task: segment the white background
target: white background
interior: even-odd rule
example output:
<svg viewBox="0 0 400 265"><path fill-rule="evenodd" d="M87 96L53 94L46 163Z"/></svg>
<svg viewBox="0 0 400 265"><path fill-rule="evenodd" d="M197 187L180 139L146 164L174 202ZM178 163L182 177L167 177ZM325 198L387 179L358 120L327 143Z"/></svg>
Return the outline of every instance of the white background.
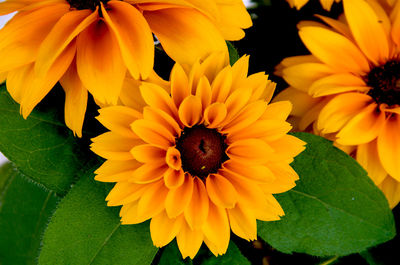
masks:
<svg viewBox="0 0 400 265"><path fill-rule="evenodd" d="M2 28L7 21L11 18L13 14L9 14L11 15L1 16L0 19L0 28ZM7 161L7 160L0 152L0 165ZM251 0L243 0L246 6L248 6L250 1ZM2 2L1 0L0 2Z"/></svg>

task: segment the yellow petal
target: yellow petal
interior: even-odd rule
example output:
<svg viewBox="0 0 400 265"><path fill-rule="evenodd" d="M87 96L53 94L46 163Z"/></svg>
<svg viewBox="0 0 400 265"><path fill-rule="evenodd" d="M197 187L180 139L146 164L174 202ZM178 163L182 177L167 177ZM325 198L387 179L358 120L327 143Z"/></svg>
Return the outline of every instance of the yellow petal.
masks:
<svg viewBox="0 0 400 265"><path fill-rule="evenodd" d="M255 217L251 210L239 204L237 204L235 208L227 210L229 218L231 229L233 233L242 238L246 240L253 240L257 239L257 226Z"/></svg>
<svg viewBox="0 0 400 265"><path fill-rule="evenodd" d="M151 162L144 164L138 168L132 173L132 177L129 181L134 183L143 184L152 183L161 179L164 175L168 168L164 161L158 162L160 161L154 161L156 162Z"/></svg>
<svg viewBox="0 0 400 265"><path fill-rule="evenodd" d="M216 253L221 255L225 253L228 247L230 238L230 227L228 217L225 209L217 206L210 202L207 220L202 228L205 237L216 246Z"/></svg>
<svg viewBox="0 0 400 265"><path fill-rule="evenodd" d="M195 95L201 99L202 107L203 112L209 106L211 102L211 86L208 80L205 76L202 76L199 81L196 88Z"/></svg>
<svg viewBox="0 0 400 265"><path fill-rule="evenodd" d="M225 118L227 114L227 110L226 105L222 103L217 102L210 105L205 109L204 114L204 119L207 125L207 128L217 128L220 124Z"/></svg>
<svg viewBox="0 0 400 265"><path fill-rule="evenodd" d="M225 107L227 111L226 118L224 122L224 124L228 123L229 122L247 105L250 100L252 96L252 92L250 88L246 87L244 87L236 90L231 94L230 94L225 103Z"/></svg>
<svg viewBox="0 0 400 265"><path fill-rule="evenodd" d="M378 137L378 152L380 160L382 164L385 169L395 180L400 181L400 166L399 161L400 153L400 139L399 134L400 124L400 120L397 115L395 115L386 121L380 134Z"/></svg>
<svg viewBox="0 0 400 265"><path fill-rule="evenodd" d="M191 229L200 229L205 223L209 213L209 200L206 188L202 180L197 177L190 177L193 178L193 191L189 205L185 208L184 215L186 220L188 224Z"/></svg>
<svg viewBox="0 0 400 265"><path fill-rule="evenodd" d="M161 213L151 219L150 226L151 237L154 245L157 247L162 247L168 244L173 240L180 230L183 223L183 217L173 218L168 217L165 211L162 211Z"/></svg>
<svg viewBox="0 0 400 265"><path fill-rule="evenodd" d="M182 64L192 65L197 59L203 59L211 53L217 51L227 51L227 47L224 39L220 33L210 20L198 11L188 8L170 8L168 9L146 12L145 11L144 15L152 30L159 40L167 54L175 61Z"/></svg>
<svg viewBox="0 0 400 265"><path fill-rule="evenodd" d="M178 111L179 117L181 122L187 127L191 127L197 124L202 118L202 109L201 100L199 97L191 95L184 99L181 104Z"/></svg>
<svg viewBox="0 0 400 265"><path fill-rule="evenodd" d="M185 175L182 169L178 170L174 170L170 168L169 168L164 175L164 179L165 185L167 188L172 189L177 188L183 184L185 179Z"/></svg>
<svg viewBox="0 0 400 265"><path fill-rule="evenodd" d="M120 136L112 132L107 132L96 137L91 139L93 143L91 145L91 150L97 154L107 159L118 160L130 160L134 158L130 152L130 149L143 141L139 140Z"/></svg>
<svg viewBox="0 0 400 265"><path fill-rule="evenodd" d="M263 165L249 165L241 164L235 161L229 160L223 164L223 169L226 170L230 171L235 174L243 178L244 179L249 179L249 180L261 183L270 183L274 181L276 177L275 176L273 172L267 167Z"/></svg>
<svg viewBox="0 0 400 265"><path fill-rule="evenodd" d="M7 74L6 86L8 91L12 97L16 102L21 103L22 99L26 92L27 87L26 83L27 84L33 83L34 77L34 72L33 70L34 64L32 63L20 67L15 69L11 71Z"/></svg>
<svg viewBox="0 0 400 265"><path fill-rule="evenodd" d="M173 117L176 118L178 117L177 108L169 94L163 88L156 84L143 82L140 87L140 91L143 98L146 103L151 107L153 107L161 110Z"/></svg>
<svg viewBox="0 0 400 265"><path fill-rule="evenodd" d="M98 111L100 115L96 117L100 122L104 126L108 129L122 136L126 137L137 138L137 137L130 128L130 124L134 121L142 118L142 114L130 108L123 106L113 106L99 109Z"/></svg>
<svg viewBox="0 0 400 265"><path fill-rule="evenodd" d="M154 162L159 161L163 161L166 154L165 150L159 148L155 146L153 146L149 144L146 144L142 145L138 145L133 147L130 151L134 158L138 161L142 163Z"/></svg>
<svg viewBox="0 0 400 265"><path fill-rule="evenodd" d="M191 91L191 90L188 85L188 77L185 72L183 68L178 64L180 63L175 63L170 75L171 85L171 95L176 106L178 108L183 100L190 95Z"/></svg>
<svg viewBox="0 0 400 265"><path fill-rule="evenodd" d="M343 0L344 14L345 12L346 19L353 36L360 48L364 53L375 65L379 65L387 60L389 56L389 49L388 40L384 29L382 25L382 20L377 15L372 7L365 0Z"/></svg>
<svg viewBox="0 0 400 265"><path fill-rule="evenodd" d="M88 98L88 94L87 90L83 85L77 73L76 66L75 62L73 61L68 69L65 73L60 80L60 84L61 84L65 92L65 123L78 137L82 137L82 129L86 111Z"/></svg>
<svg viewBox="0 0 400 265"><path fill-rule="evenodd" d="M182 226L180 231L177 236L177 243L183 259L187 257L194 258L201 246L203 241L203 234L201 230L191 230L189 226L188 226L185 221Z"/></svg>
<svg viewBox="0 0 400 265"><path fill-rule="evenodd" d="M210 174L206 180L206 187L208 195L211 201L215 204L221 207L226 208L233 208L237 201L237 193L232 184L224 177L218 174Z"/></svg>
<svg viewBox="0 0 400 265"><path fill-rule="evenodd" d="M390 208L393 209L400 201L400 182L395 179L388 176L378 187L382 190L386 197L389 203Z"/></svg>
<svg viewBox="0 0 400 265"><path fill-rule="evenodd" d="M188 206L192 198L193 190L193 179L190 175L186 175L185 180L183 184L177 188L169 190L168 194L165 201L165 207L167 214L169 218L175 218L179 215L183 213Z"/></svg>
<svg viewBox="0 0 400 265"><path fill-rule="evenodd" d="M180 153L175 147L169 147L166 154L165 159L166 162L169 167L175 170L180 170L182 167L182 163Z"/></svg>
<svg viewBox="0 0 400 265"><path fill-rule="evenodd" d="M254 139L250 138L247 139L236 141L229 145L226 152L230 159L243 163L247 163L251 165L257 164L264 163L269 160L274 151L267 143L259 139Z"/></svg>
<svg viewBox="0 0 400 265"><path fill-rule="evenodd" d="M381 129L385 122L385 116L384 112L377 113L377 103L373 103L368 106L361 112L349 121L340 131L337 135L337 143L344 145L352 145L363 144L371 141L375 139L379 134Z"/></svg>
<svg viewBox="0 0 400 265"><path fill-rule="evenodd" d="M313 55L314 55L323 62L332 67L340 71L348 71L356 73L367 73L369 70L369 66L368 62L364 56L354 44L350 40L343 36L330 30L321 27L311 26L305 26L300 29L299 34L303 42Z"/></svg>
<svg viewBox="0 0 400 265"><path fill-rule="evenodd" d="M135 183L123 182L117 182L106 198L107 204L109 206L113 206L122 205L121 201L130 196L137 193L139 195L142 194L141 190L143 186L144 185L133 184ZM137 198L138 200L139 196L137 196L136 200Z"/></svg>
<svg viewBox="0 0 400 265"><path fill-rule="evenodd" d="M149 77L153 67L154 55L154 43L150 28L142 14L131 4L120 1L111 1L107 3L107 9L101 2L101 8L105 21L114 33L120 48L121 54L127 68L132 76L136 79Z"/></svg>
<svg viewBox="0 0 400 265"><path fill-rule="evenodd" d="M66 48L75 38L75 37L91 24L98 19L98 14L97 10L93 12L89 10L80 10L76 11L71 11L62 16L54 26L42 43L40 47L35 66L35 73L43 77L49 70L56 60Z"/></svg>
<svg viewBox="0 0 400 265"><path fill-rule="evenodd" d="M292 103L289 101L284 100L286 101L278 101L270 104L266 107L265 111L260 118L260 119L264 120L269 120L273 119L280 120L286 120L291 112L292 108Z"/></svg>
<svg viewBox="0 0 400 265"><path fill-rule="evenodd" d="M225 102L225 101L229 94L231 90L233 76L232 78L232 71L230 66L227 66L219 72L213 81L211 85L211 92L212 90L211 100L213 103L216 102Z"/></svg>
<svg viewBox="0 0 400 265"><path fill-rule="evenodd" d="M265 141L272 141L278 139L282 137L290 131L292 127L288 122L277 120L258 120L249 126L227 137L229 142L234 142L238 140L246 139L251 138L256 138L261 139Z"/></svg>
<svg viewBox="0 0 400 265"><path fill-rule="evenodd" d="M369 176L374 182L376 185L380 185L384 179L387 175L386 171L383 167L380 161L378 153L377 144L376 140L366 144L358 145L357 148L356 159L360 164L367 172Z"/></svg>
<svg viewBox="0 0 400 265"><path fill-rule="evenodd" d="M15 16L11 21L13 22L5 25L0 32L0 58L3 58L0 62L0 72L11 70L34 61L36 57L41 44L54 25L61 16L69 11L69 6L65 3L53 4L55 5L46 6L30 12L26 12L19 16ZM4 4L10 1L7 1L0 4Z"/></svg>
<svg viewBox="0 0 400 265"><path fill-rule="evenodd" d="M143 165L135 160L121 161L110 160L106 160L95 172L96 176L95 175L95 180L106 182L119 182L126 181L132 177L133 171Z"/></svg>
<svg viewBox="0 0 400 265"><path fill-rule="evenodd" d="M29 93L24 93L21 103L21 112L24 118L28 116L36 105L41 101L66 72L74 58L76 46L75 41L74 41L69 44L54 62L48 70L48 72L41 77L35 76L31 84L26 84L27 86L26 91L29 91Z"/></svg>
<svg viewBox="0 0 400 265"><path fill-rule="evenodd" d="M132 122L131 127L134 133L139 136L142 140L150 144L152 144L161 148L166 149L171 146L175 145L175 137L167 130L163 126L156 123L152 121L148 121L143 119L139 120Z"/></svg>
<svg viewBox="0 0 400 265"><path fill-rule="evenodd" d="M182 130L176 120L165 112L157 108L146 106L143 110L143 116L145 120L148 120L157 123L162 126L173 135L176 137L180 136Z"/></svg>
<svg viewBox="0 0 400 265"><path fill-rule="evenodd" d="M296 185L295 181L299 179L299 178L298 174L294 171L292 167L286 163L268 163L268 168L272 171L275 176L275 180L273 182L265 184L262 184L262 189L263 189L265 193L275 194L280 193L287 191L291 189Z"/></svg>
<svg viewBox="0 0 400 265"><path fill-rule="evenodd" d="M367 92L370 88L365 84L364 80L360 77L348 73L346 74L334 74L320 79L314 82L309 89L308 93L314 97L319 97L324 96L346 92L352 91Z"/></svg>
<svg viewBox="0 0 400 265"><path fill-rule="evenodd" d="M122 87L126 72L126 68L123 62L118 44L112 32L103 20L99 20L90 25L85 30L81 32L77 38L77 69L81 80L84 85L94 97L98 101L103 104L109 104L116 105Z"/></svg>
<svg viewBox="0 0 400 265"><path fill-rule="evenodd" d="M317 127L321 131L326 134L336 132L343 128L344 125L351 119L359 113L370 103L371 97L365 94L359 93L346 93L337 96L330 100L328 104L322 109L318 118ZM351 102L351 104L348 103Z"/></svg>
<svg viewBox="0 0 400 265"><path fill-rule="evenodd" d="M139 200L138 205L137 212L139 216L145 216L150 218L155 216L165 209L164 202L168 192L168 189L164 186L164 182L162 180L149 186L149 188L143 195Z"/></svg>

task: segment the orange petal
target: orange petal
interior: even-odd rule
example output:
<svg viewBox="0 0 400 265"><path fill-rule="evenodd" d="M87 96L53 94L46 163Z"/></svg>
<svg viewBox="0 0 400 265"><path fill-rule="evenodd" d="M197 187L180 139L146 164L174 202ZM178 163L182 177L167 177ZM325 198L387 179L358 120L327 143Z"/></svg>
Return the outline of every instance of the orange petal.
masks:
<svg viewBox="0 0 400 265"><path fill-rule="evenodd" d="M248 179L259 183L270 183L274 181L276 177L275 176L273 172L267 167L263 165L248 165L237 163L236 161L228 160L223 164L223 168L224 170L228 170L235 174L236 174L244 179Z"/></svg>
<svg viewBox="0 0 400 265"><path fill-rule="evenodd" d="M225 209L217 206L211 202L209 204L209 208L207 220L202 228L205 237L211 242L215 245L216 250L214 254L221 255L225 253L228 247L230 238L230 227L227 213Z"/></svg>
<svg viewBox="0 0 400 265"><path fill-rule="evenodd" d="M172 189L177 188L183 184L185 179L185 174L182 169L180 170L174 170L170 168L169 168L164 175L164 179L165 185L167 188Z"/></svg>
<svg viewBox="0 0 400 265"><path fill-rule="evenodd" d="M206 187L208 195L212 202L221 207L226 208L233 208L237 201L237 193L232 184L224 177L218 174L210 174L206 180Z"/></svg>
<svg viewBox="0 0 400 265"><path fill-rule="evenodd" d="M136 200L139 198L142 193L144 185L140 185L132 183L126 182L117 182L106 198L107 204L109 206L114 206L123 205L122 201L131 196L135 194Z"/></svg>
<svg viewBox="0 0 400 265"><path fill-rule="evenodd" d="M201 230L191 230L189 226L188 226L185 221L182 226L180 231L177 236L177 243L183 259L189 256L192 260L193 259L199 250L202 244L203 240L203 234Z"/></svg>
<svg viewBox="0 0 400 265"><path fill-rule="evenodd" d="M400 127L400 120L397 114L386 121L380 134L377 141L378 145L378 152L380 160L383 166L388 173L392 177L396 180L400 182L400 166L399 162L400 152L400 139L399 135Z"/></svg>
<svg viewBox="0 0 400 265"><path fill-rule="evenodd" d="M33 83L34 77L34 72L33 70L34 64L32 63L20 67L15 69L11 71L7 74L6 87L8 91L12 97L16 102L21 103L22 99L26 92L27 87L26 83L27 84Z"/></svg>
<svg viewBox="0 0 400 265"><path fill-rule="evenodd" d="M142 145L138 145L133 147L130 151L134 158L138 161L142 163L155 162L159 161L163 161L166 154L165 150L159 148L155 146L148 144L144 144Z"/></svg>
<svg viewBox="0 0 400 265"><path fill-rule="evenodd" d="M122 136L126 137L137 138L130 127L130 124L134 121L142 118L142 114L138 112L133 109L123 106L110 106L112 107L107 107L99 109L98 111L100 115L96 117L100 122L104 126L108 129Z"/></svg>
<svg viewBox="0 0 400 265"><path fill-rule="evenodd" d="M130 160L134 158L130 152L130 149L138 144L144 143L140 140L123 137L116 134L112 132L107 132L96 137L91 139L93 143L91 145L91 150L98 155L103 157L107 159L118 160Z"/></svg>
<svg viewBox="0 0 400 265"><path fill-rule="evenodd" d="M313 55L328 65L340 71L348 71L356 73L367 73L369 70L369 64L367 60L351 40L348 39L342 35L325 28L317 26L305 26L300 28L299 34L303 42Z"/></svg>
<svg viewBox="0 0 400 265"><path fill-rule="evenodd" d="M146 142L152 144L161 148L166 149L171 146L175 145L175 137L167 130L163 126L158 124L154 122L142 119L134 121L131 125L133 132Z"/></svg>
<svg viewBox="0 0 400 265"><path fill-rule="evenodd" d="M144 15L154 33L160 41L165 51L173 60L183 64L192 65L197 59L203 59L211 53L217 51L227 51L227 47L224 39L218 30L210 20L198 11L188 8L170 8L168 9L153 11L145 11Z"/></svg>
<svg viewBox="0 0 400 265"><path fill-rule="evenodd" d="M24 94L21 103L21 112L24 118L28 116L36 105L41 101L60 79L62 77L69 67L74 58L76 46L75 41L74 41L69 44L54 62L45 74L41 77L35 76L31 84L27 84L26 91L30 92Z"/></svg>
<svg viewBox="0 0 400 265"><path fill-rule="evenodd" d="M167 152L165 158L167 165L171 168L175 170L180 170L182 167L182 163L180 153L175 147L169 147L167 150Z"/></svg>
<svg viewBox="0 0 400 265"><path fill-rule="evenodd" d="M186 175L185 180L183 184L177 188L169 190L168 194L165 201L165 207L167 214L169 218L175 218L186 210L192 198L193 190L193 179L190 175Z"/></svg>
<svg viewBox="0 0 400 265"><path fill-rule="evenodd" d="M65 107L64 111L65 115L65 123L78 137L82 137L82 129L86 111L87 106L88 94L87 89L83 85L77 73L75 61L73 61L68 69L65 73L60 80L60 84L61 84L66 94L65 99Z"/></svg>
<svg viewBox="0 0 400 265"><path fill-rule="evenodd" d="M116 105L126 73L126 68L123 62L118 44L112 32L103 20L99 20L90 25L77 36L77 69L81 80L84 85L94 97L98 101L103 104L109 104Z"/></svg>
<svg viewBox="0 0 400 265"><path fill-rule="evenodd" d="M150 218L155 216L165 209L164 203L168 192L168 189L164 186L164 182L162 180L149 186L149 187L139 200L138 205L137 212L139 216L145 216Z"/></svg>
<svg viewBox="0 0 400 265"><path fill-rule="evenodd" d="M143 108L143 115L144 119L155 122L161 125L173 135L177 137L179 137L182 131L179 125L176 120L165 112L159 109L147 106Z"/></svg>
<svg viewBox="0 0 400 265"><path fill-rule="evenodd" d="M379 134L381 129L385 122L385 112L377 112L377 103L373 103L368 106L361 112L353 118L341 129L337 135L337 143L344 145L352 145L363 144L371 141L375 139Z"/></svg>
<svg viewBox="0 0 400 265"><path fill-rule="evenodd" d="M243 163L247 163L251 165L257 164L264 163L269 160L274 151L267 143L259 139L255 139L249 138L251 139L247 139L236 141L229 145L226 151L227 155L233 160Z"/></svg>
<svg viewBox="0 0 400 265"><path fill-rule="evenodd" d="M157 247L162 247L168 244L173 240L180 230L184 220L182 216L177 218L169 218L164 210L161 213L155 216L151 219L150 226L151 237L154 245Z"/></svg>
<svg viewBox="0 0 400 265"><path fill-rule="evenodd" d="M366 144L358 145L357 148L356 159L360 164L367 172L369 176L374 182L376 185L380 185L384 179L387 175L386 171L383 167L380 161L378 153L377 144L376 140Z"/></svg>
<svg viewBox="0 0 400 265"><path fill-rule="evenodd" d="M324 77L316 81L309 87L308 92L312 97L318 97L336 94L352 91L366 92L370 89L365 83L363 79L350 73L346 73L344 74L335 74Z"/></svg>
<svg viewBox="0 0 400 265"><path fill-rule="evenodd" d="M379 186L379 187L385 195L389 203L390 208L393 209L400 201L400 182L395 179L388 176Z"/></svg>
<svg viewBox="0 0 400 265"><path fill-rule="evenodd" d="M121 161L110 160L106 160L95 172L96 176L95 175L95 180L105 182L120 182L129 180L132 176L134 170L143 165L135 160Z"/></svg>
<svg viewBox="0 0 400 265"><path fill-rule="evenodd" d="M267 105L265 111L260 118L261 119L272 120L270 119L282 120L286 120L291 112L292 108L292 103L289 101L278 101Z"/></svg>
<svg viewBox="0 0 400 265"><path fill-rule="evenodd" d="M211 102L211 86L208 80L205 76L202 76L199 81L197 85L195 95L201 99L202 107L203 112L209 106Z"/></svg>
<svg viewBox="0 0 400 265"><path fill-rule="evenodd" d="M174 103L167 91L161 87L155 84L143 82L140 87L140 91L143 98L146 103L151 107L159 109L165 112L171 116L175 118L178 117L177 112L177 108Z"/></svg>
<svg viewBox="0 0 400 265"><path fill-rule="evenodd" d="M162 162L156 162L148 163L144 164L138 168L133 172L132 177L130 180L130 182L141 184L151 183L160 180L168 169L168 166L166 166L163 160Z"/></svg>
<svg viewBox="0 0 400 265"><path fill-rule="evenodd" d="M317 128L326 134L336 132L341 129L351 119L359 113L366 107L371 100L371 97L365 94L359 93L346 93L337 96L330 100L328 104L322 109L319 115L317 124ZM351 104L348 103L351 102Z"/></svg>
<svg viewBox="0 0 400 265"><path fill-rule="evenodd" d="M171 87L171 95L176 106L178 108L183 100L190 95L191 91L188 85L188 77L185 72L183 68L178 64L180 63L175 63L170 75Z"/></svg>
<svg viewBox="0 0 400 265"><path fill-rule="evenodd" d="M35 72L40 76L44 76L60 55L73 40L80 33L87 27L98 19L98 11L84 10L80 10L76 11L70 11L60 18L42 43L40 47L35 66Z"/></svg>
<svg viewBox="0 0 400 265"><path fill-rule="evenodd" d="M258 120L246 128L239 131L227 137L229 142L234 142L238 140L246 139L251 138L256 138L261 139L268 142L269 141L277 140L285 135L291 130L292 126L288 122L277 120Z"/></svg>
<svg viewBox="0 0 400 265"><path fill-rule="evenodd" d="M229 218L231 229L233 233L242 238L248 240L253 240L257 239L257 226L255 217L251 210L239 204L237 204L235 208L227 210Z"/></svg>
<svg viewBox="0 0 400 265"><path fill-rule="evenodd" d="M225 102L225 101L229 95L231 90L233 77L232 76L232 71L230 66L227 66L219 72L211 84L211 89L212 93L211 98L211 102Z"/></svg>
<svg viewBox="0 0 400 265"><path fill-rule="evenodd" d="M142 14L131 4L120 1L111 1L107 3L107 9L101 2L101 8L105 21L114 33L120 48L121 54L127 68L132 76L136 79L149 77L153 67L154 55L154 43L150 28Z"/></svg>
<svg viewBox="0 0 400 265"><path fill-rule="evenodd" d="M354 38L360 48L369 59L376 65L386 62L389 56L389 45L385 30L382 25L382 21L374 11L373 7L369 5L366 1L360 0L350 0L352 1L343 0L343 7L347 22Z"/></svg>
<svg viewBox="0 0 400 265"><path fill-rule="evenodd" d="M224 103L217 102L210 105L205 109L204 114L204 119L207 125L207 128L217 128L220 124L225 118L227 114L227 109Z"/></svg>
<svg viewBox="0 0 400 265"><path fill-rule="evenodd" d="M202 180L197 177L193 177L193 191L191 199L189 204L184 211L184 215L186 220L188 224L191 229L199 229L205 224L209 211L209 200L206 188Z"/></svg>
<svg viewBox="0 0 400 265"><path fill-rule="evenodd" d="M199 97L191 95L184 99L181 104L178 111L179 117L181 122L187 127L191 127L197 124L202 118L202 109L201 100Z"/></svg>
<svg viewBox="0 0 400 265"><path fill-rule="evenodd" d="M7 71L34 61L36 57L41 44L54 25L60 17L69 11L69 6L65 3L56 4L47 6L34 10L31 12L25 12L19 16L15 16L11 21L12 22L5 25L0 32L0 58L3 58L0 62L0 72ZM11 1L1 2L0 5L6 4ZM3 12L4 9L0 8Z"/></svg>
<svg viewBox="0 0 400 265"><path fill-rule="evenodd" d="M291 189L296 185L295 181L299 179L298 175L289 164L285 163L269 163L268 168L272 171L275 176L275 180L273 182L266 184L262 184L262 188L265 193L275 194L280 193L287 191Z"/></svg>

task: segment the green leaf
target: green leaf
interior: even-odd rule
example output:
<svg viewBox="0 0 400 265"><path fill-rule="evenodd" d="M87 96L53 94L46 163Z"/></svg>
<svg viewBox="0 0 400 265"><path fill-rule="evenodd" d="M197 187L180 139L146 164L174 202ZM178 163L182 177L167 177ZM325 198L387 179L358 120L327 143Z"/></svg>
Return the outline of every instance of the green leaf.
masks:
<svg viewBox="0 0 400 265"><path fill-rule="evenodd" d="M44 235L43 242L43 247L39 259L39 265L54 264L60 265L67 264L113 264L117 265L144 264L150 264L154 257L158 249L153 246L150 235L148 222L136 225L121 225L117 209L106 206L105 197L105 185L101 183L97 183L93 179L92 169L87 172L61 201L57 210L53 216Z"/></svg>
<svg viewBox="0 0 400 265"><path fill-rule="evenodd" d="M56 206L58 199L53 192L44 189L26 178L20 173L15 170L11 164L5 164L0 170L0 179L5 180L3 188L0 192L0 262L2 265L33 264L37 264L41 239L47 223Z"/></svg>
<svg viewBox="0 0 400 265"><path fill-rule="evenodd" d="M368 248L389 240L395 236L395 226L392 212L384 195L369 178L366 173L356 161L346 154L333 146L331 142L318 136L304 133L298 133L294 135L307 142L307 149L296 157L292 165L300 177L295 188L285 193L276 196L285 212L285 216L280 221L270 222L258 222L259 235L268 243L275 248L285 253L299 252L319 256L342 256L362 251Z"/></svg>
<svg viewBox="0 0 400 265"><path fill-rule="evenodd" d="M230 65L232 65L240 58L239 54L237 50L231 42L227 41L226 41L228 49L229 55Z"/></svg>
<svg viewBox="0 0 400 265"><path fill-rule="evenodd" d="M160 260L159 265L189 265L193 264L210 265L228 265L235 264L246 265L250 265L250 262L243 256L238 248L235 243L231 240L227 251L224 255L216 257L212 254L204 244L197 254L194 260L187 258L183 260L175 240L164 248Z"/></svg>
<svg viewBox="0 0 400 265"><path fill-rule="evenodd" d="M63 195L69 188L78 172L87 162L90 157L87 150L87 146L79 142L65 125L60 115L55 108L44 111L34 110L25 121L20 114L19 108L19 104L15 103L6 90L5 86L1 84L0 91L0 150L9 160L13 162L22 173L28 177L42 184L47 188Z"/></svg>

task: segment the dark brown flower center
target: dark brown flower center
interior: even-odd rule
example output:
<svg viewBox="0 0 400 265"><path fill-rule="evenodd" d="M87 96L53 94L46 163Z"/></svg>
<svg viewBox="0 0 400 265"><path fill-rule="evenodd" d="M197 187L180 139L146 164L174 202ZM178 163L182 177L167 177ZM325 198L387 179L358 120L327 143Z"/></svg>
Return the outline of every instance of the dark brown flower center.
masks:
<svg viewBox="0 0 400 265"><path fill-rule="evenodd" d="M198 125L191 128L185 128L181 135L177 140L176 147L181 152L182 167L185 172L189 172L192 176L205 177L211 173L216 173L221 166L223 162L227 160L228 158L225 152L227 146L225 142L226 137L214 129L209 129L202 125Z"/></svg>
<svg viewBox="0 0 400 265"><path fill-rule="evenodd" d="M67 0L71 7L78 9L78 10L87 9L95 10L97 6L100 6L100 2L104 2L102 3L105 4L110 0L81 0L83 1L77 0Z"/></svg>
<svg viewBox="0 0 400 265"><path fill-rule="evenodd" d="M374 67L366 77L366 81L368 86L372 88L367 94L372 97L376 103L381 104L385 103L390 106L397 104L400 105L400 61L388 61L387 63L379 67Z"/></svg>

